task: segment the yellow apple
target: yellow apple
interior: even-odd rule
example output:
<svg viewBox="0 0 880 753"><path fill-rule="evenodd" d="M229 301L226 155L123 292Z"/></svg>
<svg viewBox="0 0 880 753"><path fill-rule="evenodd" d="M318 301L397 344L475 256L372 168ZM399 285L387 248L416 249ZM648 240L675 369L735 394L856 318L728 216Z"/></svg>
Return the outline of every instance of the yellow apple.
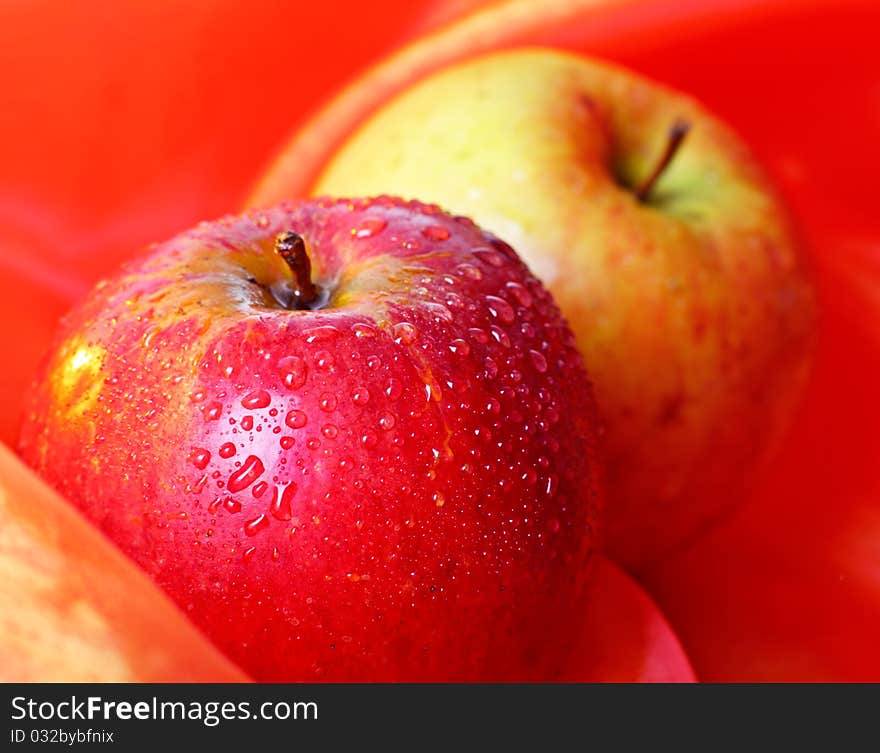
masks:
<svg viewBox="0 0 880 753"><path fill-rule="evenodd" d="M740 501L755 473L771 456L808 374L815 319L813 294L786 213L752 154L731 130L692 99L619 68L552 50L524 49L491 54L455 64L421 80L385 104L358 127L324 168L313 187L313 194L362 195L389 193L433 202L470 217L510 242L552 291L572 325L596 388L607 429L608 495L606 546L614 556L635 570L688 540Z"/></svg>

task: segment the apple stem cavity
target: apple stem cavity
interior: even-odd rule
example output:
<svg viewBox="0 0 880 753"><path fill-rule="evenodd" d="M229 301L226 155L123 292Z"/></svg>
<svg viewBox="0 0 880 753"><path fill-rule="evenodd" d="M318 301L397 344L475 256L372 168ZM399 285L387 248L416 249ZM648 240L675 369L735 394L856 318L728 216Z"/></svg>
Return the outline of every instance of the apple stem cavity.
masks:
<svg viewBox="0 0 880 753"><path fill-rule="evenodd" d="M319 290L312 281L311 272L311 264L303 237L292 231L281 232L276 238L274 246L275 252L285 261L292 273L294 285L292 291L292 300L285 302L287 308L304 310L314 308L320 297Z"/></svg>
<svg viewBox="0 0 880 753"><path fill-rule="evenodd" d="M679 118L672 125L669 129L665 149L654 169L635 192L636 199L641 202L646 202L651 192L659 178L666 169L678 151L691 126L690 122Z"/></svg>

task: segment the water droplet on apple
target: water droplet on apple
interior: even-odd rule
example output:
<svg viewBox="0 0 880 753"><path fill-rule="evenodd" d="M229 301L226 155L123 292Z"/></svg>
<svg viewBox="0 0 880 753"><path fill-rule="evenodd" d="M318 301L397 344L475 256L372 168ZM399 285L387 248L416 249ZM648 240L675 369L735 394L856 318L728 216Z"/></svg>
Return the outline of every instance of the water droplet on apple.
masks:
<svg viewBox="0 0 880 753"><path fill-rule="evenodd" d="M525 286L515 281L509 281L505 284L507 288L521 306L525 308L531 307L533 301L532 296Z"/></svg>
<svg viewBox="0 0 880 753"><path fill-rule="evenodd" d="M220 446L218 453L221 458L227 459L233 457L236 453L236 448L234 444L230 442L227 442Z"/></svg>
<svg viewBox="0 0 880 753"><path fill-rule="evenodd" d="M270 523L269 519L265 514L261 514L255 518L248 521L244 524L244 531L247 536L253 536L257 534L262 530L268 527Z"/></svg>
<svg viewBox="0 0 880 753"><path fill-rule="evenodd" d="M323 325L310 328L303 331L303 336L306 342L310 343L333 340L340 335L340 331L333 325Z"/></svg>
<svg viewBox="0 0 880 753"><path fill-rule="evenodd" d="M418 329L410 323L402 322L392 326L392 331L393 339L398 343L404 345L409 345L415 342L418 337Z"/></svg>
<svg viewBox="0 0 880 753"><path fill-rule="evenodd" d="M188 458L190 463L200 470L204 470L210 461L211 455L209 451L202 448L193 448Z"/></svg>
<svg viewBox="0 0 880 753"><path fill-rule="evenodd" d="M486 357L484 361L484 366L485 374L488 379L493 379L498 375L499 368L496 362L490 357Z"/></svg>
<svg viewBox="0 0 880 753"><path fill-rule="evenodd" d="M384 392L388 399L392 401L398 400L401 396L403 392L403 388L399 380L393 377L392 377L387 380Z"/></svg>
<svg viewBox="0 0 880 753"><path fill-rule="evenodd" d="M241 512L241 505L235 498L231 497L226 497L222 499L222 504L225 510L231 514L235 514Z"/></svg>
<svg viewBox="0 0 880 753"><path fill-rule="evenodd" d="M308 421L308 417L303 411L294 409L288 412L285 419L285 422L287 426L293 429L298 429L304 427Z"/></svg>
<svg viewBox="0 0 880 753"><path fill-rule="evenodd" d="M222 405L218 402L213 402L207 405L204 413L206 420L218 420L222 414Z"/></svg>
<svg viewBox="0 0 880 753"><path fill-rule="evenodd" d="M333 439L337 437L338 433L338 429L335 425L331 424L327 424L322 427L321 434L322 432L323 436L329 439Z"/></svg>
<svg viewBox="0 0 880 753"><path fill-rule="evenodd" d="M455 271L461 277L474 281L478 281L482 279L483 275L481 271L474 265L464 263L459 265L458 266Z"/></svg>
<svg viewBox="0 0 880 753"><path fill-rule="evenodd" d="M314 360L316 368L322 371L329 371L335 366L335 358L332 353L326 350L320 350L315 356Z"/></svg>
<svg viewBox="0 0 880 753"><path fill-rule="evenodd" d="M282 449L287 450L291 449L294 446L295 442L294 438L290 436L284 436L280 438L279 443Z"/></svg>
<svg viewBox="0 0 880 753"><path fill-rule="evenodd" d="M252 410L261 409L269 406L271 402L271 398L268 392L264 390L255 390L244 397L241 401L241 405L248 410Z"/></svg>
<svg viewBox="0 0 880 753"><path fill-rule="evenodd" d="M394 415L389 413L385 413L380 417L379 424L380 428L385 431L389 431L395 427L396 421Z"/></svg>
<svg viewBox="0 0 880 753"><path fill-rule="evenodd" d="M486 248L475 248L472 252L475 257L482 262L490 266L497 268L502 266L505 261L504 257L497 251Z"/></svg>
<svg viewBox="0 0 880 753"><path fill-rule="evenodd" d="M247 415L242 418L241 422L241 426L244 431L252 431L254 424L253 416Z"/></svg>
<svg viewBox="0 0 880 753"><path fill-rule="evenodd" d="M325 393L321 395L319 402L319 406L321 410L328 413L333 411L337 408L338 400L335 395L329 393Z"/></svg>
<svg viewBox="0 0 880 753"><path fill-rule="evenodd" d="M383 218L373 217L367 217L360 220L357 226L352 228L351 232L353 236L360 239L373 237L385 229L387 223Z"/></svg>
<svg viewBox="0 0 880 753"><path fill-rule="evenodd" d="M280 521L289 521L292 517L292 504L297 488L295 483L291 482L287 484L275 487L270 505L270 512L273 517Z"/></svg>
<svg viewBox="0 0 880 753"><path fill-rule="evenodd" d="M512 324L515 318L515 314L514 310L510 304L502 298L488 294L485 298L491 315L507 325Z"/></svg>
<svg viewBox="0 0 880 753"><path fill-rule="evenodd" d="M499 401L495 398L489 398L486 404L486 410L491 413L496 415L500 413L501 409L501 405Z"/></svg>
<svg viewBox="0 0 880 753"><path fill-rule="evenodd" d="M424 304L424 309L430 313L436 322L451 322L454 318L452 313L444 304L429 302Z"/></svg>
<svg viewBox="0 0 880 753"><path fill-rule="evenodd" d="M307 367L303 359L298 356L289 356L278 360L277 369L284 385L291 390L297 390L305 383L307 375Z"/></svg>
<svg viewBox="0 0 880 753"><path fill-rule="evenodd" d="M256 547L251 546L243 550L242 557L243 562L249 562L253 557L256 551Z"/></svg>
<svg viewBox="0 0 880 753"><path fill-rule="evenodd" d="M514 261L518 259L517 255L513 248L506 242L498 238L493 238L489 244L499 252L508 260Z"/></svg>
<svg viewBox="0 0 880 753"><path fill-rule="evenodd" d="M361 436L360 441L363 446L368 449L373 447L378 443L378 438L374 432L368 431Z"/></svg>
<svg viewBox="0 0 880 753"><path fill-rule="evenodd" d="M466 341L457 338L452 341L449 346L449 350L456 355L467 356L470 352L470 346Z"/></svg>
<svg viewBox="0 0 880 753"><path fill-rule="evenodd" d="M507 333L500 327L496 325L490 325L490 331L492 336L498 343L507 348L511 347L511 342Z"/></svg>
<svg viewBox="0 0 880 753"><path fill-rule="evenodd" d="M235 493L240 491L248 487L262 475L265 470L263 463L256 455L250 455L240 469L231 474L227 483L227 487L230 492Z"/></svg>
<svg viewBox="0 0 880 753"><path fill-rule="evenodd" d="M370 394L367 388L363 387L360 387L355 390L353 394L352 399L355 404L359 406L363 406L368 403L370 398Z"/></svg>
<svg viewBox="0 0 880 753"><path fill-rule="evenodd" d="M430 403L432 400L438 403L442 401L442 391L438 383L429 377L426 378L430 381L425 382L424 386L425 390L426 402Z"/></svg>
<svg viewBox="0 0 880 753"><path fill-rule="evenodd" d="M543 373L547 371L548 367L546 359L542 354L535 350L530 350L529 354L533 364L538 372Z"/></svg>
<svg viewBox="0 0 880 753"><path fill-rule="evenodd" d="M356 323L352 325L351 329L357 338L375 338L378 334L378 330L374 327L368 324L362 323Z"/></svg>
<svg viewBox="0 0 880 753"><path fill-rule="evenodd" d="M450 237L450 231L445 227L438 225L430 225L425 227L421 230L421 234L426 238L432 241L444 241Z"/></svg>
<svg viewBox="0 0 880 753"><path fill-rule="evenodd" d="M489 335L482 329L475 327L471 327L473 328L469 328L468 333L472 340L478 344L485 344L489 342Z"/></svg>
<svg viewBox="0 0 880 753"><path fill-rule="evenodd" d="M447 293L445 297L445 303L448 308L460 311L465 305L462 297L455 293Z"/></svg>

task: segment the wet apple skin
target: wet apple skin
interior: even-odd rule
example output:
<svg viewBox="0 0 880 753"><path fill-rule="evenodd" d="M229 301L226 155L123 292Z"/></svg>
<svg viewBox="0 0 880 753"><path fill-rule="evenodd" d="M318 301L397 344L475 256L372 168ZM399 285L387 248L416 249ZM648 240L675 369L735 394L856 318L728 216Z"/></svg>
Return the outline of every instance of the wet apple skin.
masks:
<svg viewBox="0 0 880 753"><path fill-rule="evenodd" d="M153 249L93 292L63 323L36 389L19 448L23 457L150 573L224 651L259 680L552 680L579 625L575 616L594 544L599 497L595 443L596 409L574 338L548 293L505 244L432 206L382 199L292 203L203 225ZM308 240L316 281L334 290L326 309L289 312L265 289L290 273L271 249L276 234L292 229Z"/></svg>

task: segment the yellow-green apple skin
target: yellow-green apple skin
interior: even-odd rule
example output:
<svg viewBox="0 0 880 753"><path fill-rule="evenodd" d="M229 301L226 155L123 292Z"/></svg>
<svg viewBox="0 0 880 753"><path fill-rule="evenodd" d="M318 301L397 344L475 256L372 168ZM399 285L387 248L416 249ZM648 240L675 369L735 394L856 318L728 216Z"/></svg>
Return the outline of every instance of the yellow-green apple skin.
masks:
<svg viewBox="0 0 880 753"><path fill-rule="evenodd" d="M752 154L732 131L692 99L619 68L551 50L527 49L495 53L451 66L416 83L364 121L328 163L313 188L314 194L359 195L391 193L433 202L470 217L510 242L551 290L571 324L593 380L605 422L608 487L606 547L618 560L636 570L687 542L737 504L783 434L809 371L815 320L814 297L787 215ZM690 132L644 202L634 193L658 163L675 119L687 120Z"/></svg>

